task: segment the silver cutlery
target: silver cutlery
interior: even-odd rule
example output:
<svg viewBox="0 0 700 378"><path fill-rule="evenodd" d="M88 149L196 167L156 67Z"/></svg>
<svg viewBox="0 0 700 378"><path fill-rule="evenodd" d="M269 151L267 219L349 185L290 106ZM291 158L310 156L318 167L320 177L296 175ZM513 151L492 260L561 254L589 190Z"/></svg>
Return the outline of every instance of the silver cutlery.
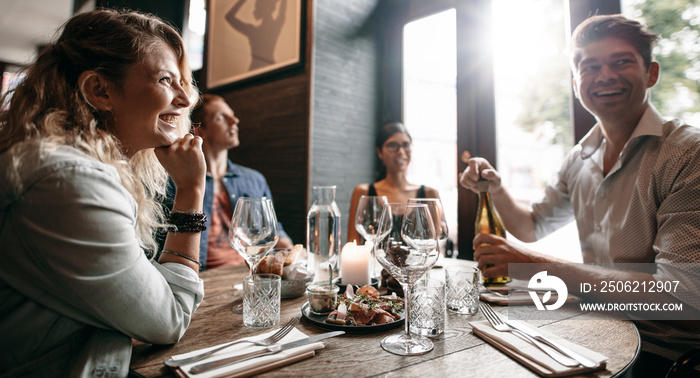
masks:
<svg viewBox="0 0 700 378"><path fill-rule="evenodd" d="M189 373L193 374L197 374L205 372L224 366L243 361L253 358L262 356L275 354L281 351L309 344L328 338L345 334L345 331L333 331L291 342L280 345L272 345L260 350L253 352L201 364L195 366L189 369Z"/></svg>
<svg viewBox="0 0 700 378"><path fill-rule="evenodd" d="M560 353L541 343L526 333L517 329L511 327L503 322L499 315L486 303L479 304L479 307L486 318L493 328L500 332L515 332L519 334L529 341L532 344L536 346L560 364L564 366L571 367L579 366L579 362L567 357Z"/></svg>
<svg viewBox="0 0 700 378"><path fill-rule="evenodd" d="M244 342L248 342L260 346L269 346L276 343L286 336L297 323L299 319L298 317L293 317L287 324L272 335L261 340L254 340L254 337L250 337L241 339L222 345L219 347L194 356L175 360L166 360L164 364L171 367L176 367L198 361L226 348Z"/></svg>
<svg viewBox="0 0 700 378"><path fill-rule="evenodd" d="M600 364L568 348L541 334L538 330L521 326L513 322L505 320L504 323L513 328L526 333L535 339L542 342L568 357L575 359L582 365L588 368L594 368Z"/></svg>
<svg viewBox="0 0 700 378"><path fill-rule="evenodd" d="M528 289L522 288L512 289L508 289L507 294L502 293L501 291L489 289L487 286L482 285L481 287L483 288L485 292L496 295L500 297L507 298L511 296L512 294L520 292L530 292L532 291L538 293L545 293L549 291L554 291L554 289L550 290L542 289Z"/></svg>

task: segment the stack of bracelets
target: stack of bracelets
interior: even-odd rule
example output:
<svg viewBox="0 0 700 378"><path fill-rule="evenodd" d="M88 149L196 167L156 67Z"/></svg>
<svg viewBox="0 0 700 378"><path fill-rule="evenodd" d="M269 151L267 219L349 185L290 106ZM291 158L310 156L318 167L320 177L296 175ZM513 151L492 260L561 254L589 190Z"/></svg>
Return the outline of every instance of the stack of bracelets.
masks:
<svg viewBox="0 0 700 378"><path fill-rule="evenodd" d="M168 221L175 228L171 231L178 232L200 232L206 230L206 215L201 212L187 212L171 211L169 216Z"/></svg>

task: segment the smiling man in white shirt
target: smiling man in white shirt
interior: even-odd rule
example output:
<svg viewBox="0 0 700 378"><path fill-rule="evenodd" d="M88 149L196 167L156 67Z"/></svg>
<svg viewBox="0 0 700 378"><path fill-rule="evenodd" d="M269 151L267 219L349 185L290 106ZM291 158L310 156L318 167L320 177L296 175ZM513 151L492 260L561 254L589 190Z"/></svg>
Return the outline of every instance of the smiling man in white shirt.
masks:
<svg viewBox="0 0 700 378"><path fill-rule="evenodd" d="M547 186L542 199L527 207L517 204L501 183L500 174L483 158L472 158L460 181L464 187L476 191L476 182L480 175L489 181L491 196L509 232L522 241L533 242L576 219L584 263L657 263L691 267L679 277L662 268L652 274L637 272L615 272L618 279L641 282L679 280L694 286L699 281L696 267L700 259L700 130L676 120L665 121L649 101L650 89L659 79L660 64L653 61L651 51L657 37L638 23L618 15L591 17L578 26L572 37L572 64L575 94L587 110L596 117L596 125L567 156L558 174ZM692 321L637 321L643 340L644 359L663 372L685 351L700 347L697 319ZM475 257L485 276L508 275L508 263L547 263L564 261L526 249L521 244L492 235L479 234L474 238ZM604 269L586 269L574 264L558 272L571 291L575 282L596 282L611 275L611 271ZM661 302L680 301L693 311L700 309L700 298L690 290L682 294L643 294Z"/></svg>

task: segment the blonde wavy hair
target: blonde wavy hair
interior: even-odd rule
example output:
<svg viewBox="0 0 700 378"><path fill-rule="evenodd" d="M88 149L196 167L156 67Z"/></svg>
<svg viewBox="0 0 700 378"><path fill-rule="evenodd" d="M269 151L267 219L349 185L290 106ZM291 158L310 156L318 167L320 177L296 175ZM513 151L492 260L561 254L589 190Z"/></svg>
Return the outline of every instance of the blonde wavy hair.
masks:
<svg viewBox="0 0 700 378"><path fill-rule="evenodd" d="M80 74L91 69L106 79L118 84L123 82L129 68L141 62L150 51L164 43L172 48L178 61L184 88L195 105L197 95L182 39L176 30L155 16L132 11L101 8L77 15L64 24L58 38L41 52L34 63L27 68L25 79L10 94L9 107L0 114L0 154L12 149L13 161L10 171L17 180L24 160L22 145L39 144L41 153L47 153L63 145L71 146L100 161L116 167L124 186L139 204L136 231L140 244L150 257L158 249L154 234L163 224L164 213L159 201L165 194L167 174L157 159L153 149L141 150L129 159L122 150L120 142L110 129L110 112L100 111L90 104L82 94L79 82ZM189 117L180 117L178 128L182 136L190 130ZM6 103L6 98L1 98L0 104Z"/></svg>

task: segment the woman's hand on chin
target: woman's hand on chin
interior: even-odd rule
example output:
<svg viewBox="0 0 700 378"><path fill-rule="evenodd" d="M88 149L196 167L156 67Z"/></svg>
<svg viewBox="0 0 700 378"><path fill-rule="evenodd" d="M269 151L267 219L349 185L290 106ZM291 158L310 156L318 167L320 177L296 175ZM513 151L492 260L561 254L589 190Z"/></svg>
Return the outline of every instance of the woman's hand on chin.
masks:
<svg viewBox="0 0 700 378"><path fill-rule="evenodd" d="M155 148L155 152L156 156L162 165L171 177L179 190L186 189L199 189L203 192L206 172L206 165L202 149L202 139L191 134L187 134L169 146Z"/></svg>

